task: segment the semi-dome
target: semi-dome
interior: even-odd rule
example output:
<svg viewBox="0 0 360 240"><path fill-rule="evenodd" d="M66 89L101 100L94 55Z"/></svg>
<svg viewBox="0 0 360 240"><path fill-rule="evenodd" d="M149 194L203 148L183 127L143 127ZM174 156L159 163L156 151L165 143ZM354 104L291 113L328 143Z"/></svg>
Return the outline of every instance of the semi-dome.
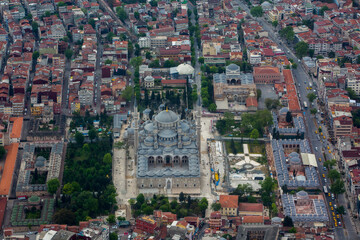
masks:
<svg viewBox="0 0 360 240"><path fill-rule="evenodd" d="M170 110L165 110L156 115L155 119L157 122L164 123L172 123L178 121L179 118L177 114L174 112Z"/></svg>
<svg viewBox="0 0 360 240"><path fill-rule="evenodd" d="M191 65L183 63L184 64L181 64L177 66L177 70L180 76L181 75L190 75L194 73L194 69Z"/></svg>

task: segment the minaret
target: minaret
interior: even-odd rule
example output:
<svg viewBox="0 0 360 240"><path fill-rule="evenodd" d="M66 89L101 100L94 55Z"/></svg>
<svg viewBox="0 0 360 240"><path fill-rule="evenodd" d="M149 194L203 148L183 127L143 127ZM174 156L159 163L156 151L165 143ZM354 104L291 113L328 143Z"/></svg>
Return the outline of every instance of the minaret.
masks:
<svg viewBox="0 0 360 240"><path fill-rule="evenodd" d="M139 126L138 125L138 109L136 99L136 94L135 96L134 107L133 118L135 123L134 130L134 147L135 157L135 161L137 161L137 153L139 140L138 133Z"/></svg>
<svg viewBox="0 0 360 240"><path fill-rule="evenodd" d="M200 96L201 96L199 92L198 93L198 101L197 105L196 122L197 140L198 148L198 152L199 160L200 162L201 152L201 107Z"/></svg>

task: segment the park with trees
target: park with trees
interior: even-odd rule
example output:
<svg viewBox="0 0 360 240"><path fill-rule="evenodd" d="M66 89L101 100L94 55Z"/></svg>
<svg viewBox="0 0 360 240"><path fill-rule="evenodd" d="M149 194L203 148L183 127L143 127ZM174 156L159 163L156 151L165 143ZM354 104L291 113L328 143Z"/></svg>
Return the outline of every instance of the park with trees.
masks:
<svg viewBox="0 0 360 240"><path fill-rule="evenodd" d="M189 195L185 195L182 191L179 195L178 200L174 199L170 201L168 197L161 195L153 195L153 197L149 199L145 198L144 194L140 194L134 199L130 199L129 203L131 206L133 216L136 217L143 215L149 215L153 214L154 210L160 210L164 212L170 212L177 215L178 218L182 218L186 216L196 216L203 217L205 216L205 212L208 207L208 202L206 198L198 199L193 198Z"/></svg>
<svg viewBox="0 0 360 240"><path fill-rule="evenodd" d="M53 218L54 222L58 224L67 224L72 225L85 220L101 215L106 215L116 210L116 191L111 179L112 159L111 151L112 149L112 139L111 134L107 134L107 131L98 135L93 125L93 120L100 119L100 124L105 130L107 126L111 125L112 119L102 112L101 116L93 117L87 116L83 117L75 115L71 125L74 129L81 125L86 127L92 130L91 141L85 141L83 135L79 132L75 134L75 141L68 143L63 177L62 197L56 200L56 211ZM49 193L55 193L59 187L59 183L54 180L51 180L47 183L49 188ZM89 136L91 135L89 130Z"/></svg>

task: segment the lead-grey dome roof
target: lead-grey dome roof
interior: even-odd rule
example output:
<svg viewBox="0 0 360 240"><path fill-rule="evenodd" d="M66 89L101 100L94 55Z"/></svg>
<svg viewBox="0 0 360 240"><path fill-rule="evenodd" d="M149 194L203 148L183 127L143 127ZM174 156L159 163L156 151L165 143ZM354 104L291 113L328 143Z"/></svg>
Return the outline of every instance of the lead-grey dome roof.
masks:
<svg viewBox="0 0 360 240"><path fill-rule="evenodd" d="M231 71L237 71L240 67L238 65L234 64L231 64L227 66L227 69Z"/></svg>
<svg viewBox="0 0 360 240"><path fill-rule="evenodd" d="M162 123L172 123L178 121L179 117L178 116L175 112L169 110L165 110L165 111L160 112L155 118L156 121Z"/></svg>

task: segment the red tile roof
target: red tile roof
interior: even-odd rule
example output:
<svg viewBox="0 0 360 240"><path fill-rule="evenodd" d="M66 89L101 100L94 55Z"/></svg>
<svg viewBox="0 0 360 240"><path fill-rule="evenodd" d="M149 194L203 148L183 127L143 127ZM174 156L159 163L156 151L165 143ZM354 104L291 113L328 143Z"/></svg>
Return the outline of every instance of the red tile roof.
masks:
<svg viewBox="0 0 360 240"><path fill-rule="evenodd" d="M220 195L220 203L222 208L238 208L238 196L236 195Z"/></svg>
<svg viewBox="0 0 360 240"><path fill-rule="evenodd" d="M19 145L19 143L13 143L8 146L4 147L7 151L6 159L3 173L1 177L0 186L0 195L8 196L10 188L12 181L13 174L14 172L15 164L17 157Z"/></svg>
<svg viewBox="0 0 360 240"><path fill-rule="evenodd" d="M263 212L263 210L264 206L260 203L239 203L239 211L243 211L256 212Z"/></svg>
<svg viewBox="0 0 360 240"><path fill-rule="evenodd" d="M263 223L264 221L263 216L244 216L243 219L243 224L246 223Z"/></svg>

